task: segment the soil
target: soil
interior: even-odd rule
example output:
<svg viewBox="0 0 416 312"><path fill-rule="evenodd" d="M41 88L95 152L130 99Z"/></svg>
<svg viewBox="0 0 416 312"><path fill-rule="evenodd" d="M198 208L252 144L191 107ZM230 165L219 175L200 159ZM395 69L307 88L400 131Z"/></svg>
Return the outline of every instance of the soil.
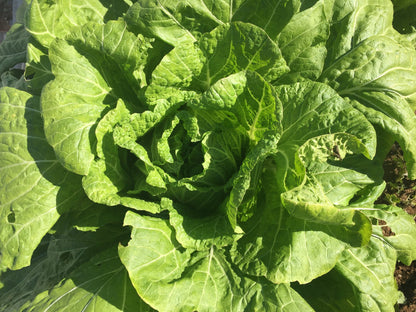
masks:
<svg viewBox="0 0 416 312"><path fill-rule="evenodd" d="M416 215L416 180L408 180L407 173L403 157L403 153L398 144L394 144L384 163L384 169L385 171L384 178L387 183L387 186L385 191L379 201L390 205L391 204L401 207L410 214L414 216ZM400 291L404 294L405 298L404 303L399 305L399 312L416 312L416 260L409 267L399 262L396 265L395 277ZM388 236L388 229L386 229L386 233Z"/></svg>
<svg viewBox="0 0 416 312"><path fill-rule="evenodd" d="M13 9L12 4L13 2L10 0L0 0L0 31L6 31L10 28L10 24L12 20Z"/></svg>

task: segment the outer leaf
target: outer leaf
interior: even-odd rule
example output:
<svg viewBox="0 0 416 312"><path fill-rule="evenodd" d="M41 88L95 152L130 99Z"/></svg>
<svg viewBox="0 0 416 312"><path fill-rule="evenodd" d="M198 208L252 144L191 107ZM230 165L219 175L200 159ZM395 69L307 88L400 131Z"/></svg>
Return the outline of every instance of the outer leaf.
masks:
<svg viewBox="0 0 416 312"><path fill-rule="evenodd" d="M311 7L296 13L290 21L277 37L278 44L287 63L290 68L290 72L282 77L278 83L287 82L298 82L306 78L315 80L319 77L323 70L327 52L326 46L330 33L330 27L332 20L332 15L333 1L328 1L318 1Z"/></svg>
<svg viewBox="0 0 416 312"><path fill-rule="evenodd" d="M381 35L394 36L392 31L393 9L391 1L387 0L364 0L360 1L356 0L335 0L331 33L328 43L328 56L326 62L329 66L342 56L359 46L360 43L373 36Z"/></svg>
<svg viewBox="0 0 416 312"><path fill-rule="evenodd" d="M111 90L96 68L91 65L85 57L81 55L71 46L64 41L58 40L50 47L50 58L52 65L52 71L55 76L54 80L44 87L41 101L43 114L45 122L45 133L49 143L54 149L59 160L65 168L79 174L87 174L93 157L90 136L90 131L102 113L114 100L106 100Z"/></svg>
<svg viewBox="0 0 416 312"><path fill-rule="evenodd" d="M403 97L395 93L390 92L386 93L374 92L362 92L354 98L357 100L352 100L351 104L366 115L367 119L375 126L378 132L379 140L384 140L390 142L384 148L380 146L380 156L384 157L388 152L395 140L401 145L410 177L414 177L416 168L416 144L415 140L416 122L415 114Z"/></svg>
<svg viewBox="0 0 416 312"><path fill-rule="evenodd" d="M0 74L17 64L25 62L26 58L26 50L30 35L22 24L14 24L7 33L4 41L0 45Z"/></svg>
<svg viewBox="0 0 416 312"><path fill-rule="evenodd" d="M305 300L313 307L315 311L324 312L361 312L360 302L359 297L356 293L356 289L350 283L341 273L334 269L328 273L304 285L295 285L294 287Z"/></svg>
<svg viewBox="0 0 416 312"><path fill-rule="evenodd" d="M93 158L93 151L96 141L91 134L96 123L109 108L114 107L118 97L124 98L127 105L138 104L137 96L132 86L133 82L140 83L133 74L137 73L140 77L140 70L143 65L138 63L143 59L147 44L142 37L139 38L125 31L125 25L121 22L110 22L103 26L90 26L78 31L74 36L68 39L71 45L62 40L56 40L50 48L50 58L55 79L45 87L42 93L42 110L45 120L45 132L49 143L53 146L58 158L67 169L79 174L87 174ZM101 31L106 34L101 38ZM115 59L119 59L118 64Z"/></svg>
<svg viewBox="0 0 416 312"><path fill-rule="evenodd" d="M112 223L119 223L117 226L106 226L104 220L96 221L89 218L88 226L98 225L102 228L94 232L80 232L73 229L72 218L81 214L73 214L65 217L58 222L54 228L55 234L45 236L39 247L35 252L30 266L17 271L9 271L1 275L1 281L5 285L0 291L0 311L26 311L30 308L38 309L40 305L46 304L48 300L44 293L55 288L55 293L59 291L60 282L71 275L79 267L91 266L87 262L98 253L104 258L102 251L108 251L110 246L114 246L121 240L125 239L127 233L120 228L120 218L114 213ZM63 299L82 292L88 293L89 288L82 287L78 290L74 288L72 292L68 293ZM86 277L92 276L87 272L83 271ZM94 207L89 207L97 213L101 215ZM90 285L94 282L89 280ZM75 223L79 225L79 220ZM111 254L111 249L107 254ZM55 308L54 303L51 308ZM112 253L114 254L114 247Z"/></svg>
<svg viewBox="0 0 416 312"><path fill-rule="evenodd" d="M248 303L247 301L247 306L242 305L243 311L263 311L272 312L276 311L281 312L312 312L314 311L308 303L295 291L287 284L280 284L276 285L272 284L262 285L257 281L259 284L252 288L252 292L257 291Z"/></svg>
<svg viewBox="0 0 416 312"><path fill-rule="evenodd" d="M334 270L306 285L294 287L316 311L329 312L360 312L364 311L391 312L395 311L394 306L398 298L398 293L393 275L396 261L396 255L394 250L376 238L372 238L369 245L361 248L346 249L341 256L339 261Z"/></svg>
<svg viewBox="0 0 416 312"><path fill-rule="evenodd" d="M176 239L183 247L198 250L208 250L214 245L219 248L230 245L242 235L242 233L235 233L223 213L218 213L204 217L198 216L193 216L191 209L180 209L180 207L173 206L172 201L164 199L161 205L167 205L169 210L170 215L169 222L174 227L176 234Z"/></svg>
<svg viewBox="0 0 416 312"><path fill-rule="evenodd" d="M384 244L388 245L396 250L398 259L400 261L407 265L411 265L411 261L416 260L416 225L413 218L402 209L403 208L392 206L377 206L373 209L363 210L366 215L374 219L377 225L373 225L373 235L380 239ZM389 236L385 236L383 233L383 227L388 227L393 233Z"/></svg>
<svg viewBox="0 0 416 312"><path fill-rule="evenodd" d="M43 0L34 0L31 3L26 16L26 21L25 25L34 38L43 46L48 48L55 38L64 38L74 27L83 25L90 21L98 23L103 23L107 10L103 4L98 0L74 0L70 1L58 0L53 1Z"/></svg>
<svg viewBox="0 0 416 312"><path fill-rule="evenodd" d="M25 72L25 77L28 81L30 89L33 94L40 95L43 87L50 81L54 78L54 77L51 71L51 66L50 61L48 57L47 52L45 53L38 43L34 40L30 41L27 46L27 62Z"/></svg>
<svg viewBox="0 0 416 312"><path fill-rule="evenodd" d="M116 249L112 248L99 253L88 262L79 267L61 282L53 289L39 295L24 311L29 311L33 312L40 311L90 311L127 312L131 311L140 312L147 312L154 311L141 300L132 286L127 273L124 267L118 258Z"/></svg>
<svg viewBox="0 0 416 312"><path fill-rule="evenodd" d="M254 72L241 72L231 75L218 81L202 95L200 106L206 109L217 109L226 111L235 115L237 124L245 130L252 144L254 144L261 140L266 132L277 130L277 121L275 113L277 111L276 102L274 91L271 86L259 75Z"/></svg>
<svg viewBox="0 0 416 312"><path fill-rule="evenodd" d="M352 134L361 140L368 151L365 156L369 158L373 157L376 151L376 133L371 125L361 113L354 109L345 101L331 88L323 84L308 82L276 87L277 95L283 106L283 113L282 122L283 132L280 140L279 145L290 144L301 145L309 139L320 135L343 132Z"/></svg>
<svg viewBox="0 0 416 312"><path fill-rule="evenodd" d="M391 92L402 95L410 104L414 105L414 96L416 89L414 82L416 79L416 62L414 58L416 54L415 50L399 44L392 39L385 36L373 36L355 47L351 51L340 58L325 69L320 79L336 89L341 95L354 97L355 94L359 95L363 92ZM397 77L402 78L397 82Z"/></svg>
<svg viewBox="0 0 416 312"><path fill-rule="evenodd" d="M0 131L1 147L0 159L1 184L0 207L1 222L0 231L1 269L7 268L16 269L29 265L32 254L42 238L56 222L60 213L68 209L69 205L81 205L84 197L79 178L65 171L59 164L52 149L46 142L43 131L43 124L39 107L39 99L24 92L9 88L2 88L0 92Z"/></svg>
<svg viewBox="0 0 416 312"><path fill-rule="evenodd" d="M125 17L127 22L135 31L143 33L149 36L159 38L168 43L174 46L187 41L193 42L202 33L210 31L217 26L231 21L233 12L238 6L238 1L229 0L225 1L199 0L189 0L185 2L176 0L172 1L158 0L144 0L134 4Z"/></svg>
<svg viewBox="0 0 416 312"><path fill-rule="evenodd" d="M150 40L145 38L141 35L135 35L127 30L127 26L125 22L121 21L110 21L103 25L92 23L88 23L81 27L75 29L65 39L81 54L85 55L89 61L100 73L106 81L112 88L114 93L118 96L133 104L136 104L138 87L145 85L145 78L144 69L147 59L147 50L151 47Z"/></svg>
<svg viewBox="0 0 416 312"><path fill-rule="evenodd" d="M213 246L209 250L191 253L191 250L184 250L173 237L173 233L166 220L140 216L129 212L126 217L125 224L133 227L132 238L128 246L119 248L120 257L129 272L133 285L145 301L159 311L223 311L243 311L248 310L281 311L312 311L295 292L286 285L276 286L268 283L264 285L239 275L228 262L223 250L219 250ZM182 296L185 292L188 296Z"/></svg>
<svg viewBox="0 0 416 312"><path fill-rule="evenodd" d="M289 70L279 48L270 38L264 30L251 24L240 22L235 22L220 26L201 37L198 43L207 61L199 79L202 83L203 89L206 89L218 80L231 74L244 70L256 71L268 82L275 80Z"/></svg>
<svg viewBox="0 0 416 312"><path fill-rule="evenodd" d="M336 269L352 283L359 301L360 311L367 312L391 312L395 311L394 306L398 299L399 294L397 290L394 278L394 273L396 262L396 254L395 250L389 247L379 240L372 238L368 246L350 249L345 250L336 267Z"/></svg>
<svg viewBox="0 0 416 312"><path fill-rule="evenodd" d="M279 195L271 186L275 181L264 176L264 188L259 197L257 210L252 218L245 224L241 225L246 234L236 242L231 253L233 260L242 271L252 275L263 276L275 283L286 283L296 281L307 283L319 276L326 273L333 268L340 254L345 247L344 243L331 236L331 232L328 227L307 222L303 220L291 217L281 205Z"/></svg>
<svg viewBox="0 0 416 312"><path fill-rule="evenodd" d="M251 23L258 26L266 31L272 40L275 40L278 35L285 27L299 9L302 1L294 0L266 1L247 0L249 1L243 1L240 7L234 12L233 21L241 21Z"/></svg>

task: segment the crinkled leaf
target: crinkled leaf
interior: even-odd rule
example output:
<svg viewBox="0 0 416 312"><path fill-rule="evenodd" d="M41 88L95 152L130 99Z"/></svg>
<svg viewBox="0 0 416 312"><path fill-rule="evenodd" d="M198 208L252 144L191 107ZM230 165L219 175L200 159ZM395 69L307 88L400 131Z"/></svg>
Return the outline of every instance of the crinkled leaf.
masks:
<svg viewBox="0 0 416 312"><path fill-rule="evenodd" d="M239 170L232 180L232 188L225 203L225 208L229 222L234 229L236 228L238 219L245 219L251 217L253 207L255 207L257 194L259 190L259 176L261 172L263 163L265 159L277 151L277 139L274 135L270 135L261 141L252 149L250 151L244 159Z"/></svg>
<svg viewBox="0 0 416 312"><path fill-rule="evenodd" d="M99 122L95 130L95 136L97 140L97 145L96 150L98 158L92 162L89 172L83 179L83 187L89 198L95 202L110 206L123 205L129 207L154 213L159 212L160 206L156 203L148 202L139 198L132 197L127 195L128 189L133 187L134 176L134 172L127 173L125 169L126 164L123 158L127 158L126 151L121 151L114 141L113 134L113 130L116 125L126 119L129 120L129 113L121 99L115 108L107 113ZM125 156L120 158L123 152Z"/></svg>

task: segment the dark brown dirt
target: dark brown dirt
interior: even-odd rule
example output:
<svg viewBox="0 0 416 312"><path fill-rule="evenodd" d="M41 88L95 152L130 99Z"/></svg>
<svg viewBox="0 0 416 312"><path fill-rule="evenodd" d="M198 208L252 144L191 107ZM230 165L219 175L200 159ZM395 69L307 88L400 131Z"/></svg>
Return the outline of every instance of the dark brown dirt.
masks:
<svg viewBox="0 0 416 312"><path fill-rule="evenodd" d="M383 195L380 199L380 202L396 205L402 208L410 214L414 216L416 215L416 180L409 180L408 178L402 151L399 146L395 144L388 155L384 163L384 167L385 173L384 178L387 183L387 187ZM400 291L402 291L405 297L405 302L399 305L399 312L416 312L416 260L409 267L399 262L396 266L395 277ZM383 228L383 230L386 235L394 235L388 227Z"/></svg>
<svg viewBox="0 0 416 312"><path fill-rule="evenodd" d="M12 5L13 1L11 0L0 0L0 31L7 31L10 27L10 23L12 20L13 15L12 17L13 12Z"/></svg>

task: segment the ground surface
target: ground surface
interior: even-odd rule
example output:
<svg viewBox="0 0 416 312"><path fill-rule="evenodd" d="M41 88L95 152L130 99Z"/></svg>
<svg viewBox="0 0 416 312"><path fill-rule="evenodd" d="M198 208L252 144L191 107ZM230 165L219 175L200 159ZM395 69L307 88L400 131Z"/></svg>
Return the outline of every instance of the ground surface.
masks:
<svg viewBox="0 0 416 312"><path fill-rule="evenodd" d="M0 31L6 31L8 30L10 26L10 22L12 21L12 16L13 12L12 7L12 1L6 0L0 0Z"/></svg>

